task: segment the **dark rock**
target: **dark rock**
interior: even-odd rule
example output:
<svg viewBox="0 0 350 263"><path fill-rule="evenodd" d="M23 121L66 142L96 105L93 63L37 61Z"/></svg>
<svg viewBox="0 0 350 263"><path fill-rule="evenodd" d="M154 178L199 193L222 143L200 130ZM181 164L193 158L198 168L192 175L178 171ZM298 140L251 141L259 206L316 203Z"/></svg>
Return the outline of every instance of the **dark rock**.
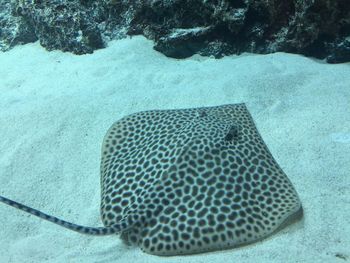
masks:
<svg viewBox="0 0 350 263"><path fill-rule="evenodd" d="M209 45L205 42L210 36L212 32L212 27L197 27L199 28L183 29L175 29L170 33L163 36L158 39L154 48L159 51L170 57L181 58L185 58L190 56L196 53L201 50L205 49ZM220 54L221 51L221 47L216 48Z"/></svg>
<svg viewBox="0 0 350 263"><path fill-rule="evenodd" d="M13 16L12 11L11 5L9 2L1 1L0 4L0 50L6 51L19 44L23 44L37 41L38 40L34 32L34 28L21 17Z"/></svg>
<svg viewBox="0 0 350 263"><path fill-rule="evenodd" d="M350 61L349 42L346 37L350 35L350 2L346 0L338 0L292 1L288 0L278 1L261 1L249 0L245 1L235 1L235 6L229 1L207 1L205 5L211 12L210 20L199 19L203 28L211 27L209 32L190 36L193 28L186 28L189 33L185 36L181 35L174 37L175 29L169 28L165 35L163 26L162 31L155 35L155 49L167 55L180 58L185 54L191 55L197 53L204 55L212 55L218 58L224 55L233 54L238 54L242 52L267 53L279 51L302 54L326 60L331 63ZM175 28L184 28L180 19ZM199 46L198 41L199 36L201 41ZM190 4L186 8L191 9ZM166 21L172 21L171 17Z"/></svg>
<svg viewBox="0 0 350 263"><path fill-rule="evenodd" d="M331 54L327 56L327 62L330 63L336 63L349 62L350 60L350 34L349 36L336 41L333 43L329 44L328 53Z"/></svg>
<svg viewBox="0 0 350 263"><path fill-rule="evenodd" d="M6 50L16 44L29 42L39 39L41 44L49 50L58 49L79 54L90 53L99 48L103 48L109 40L133 35L142 34L155 41L155 49L170 57L183 58L198 54L219 58L226 55L239 54L243 52L268 53L279 51L296 53L323 59L330 63L350 61L349 37L350 33L350 0L209 0L205 1L193 0L132 0L128 1L120 0L12 0L11 4L0 4L0 21L1 25L0 48Z"/></svg>
<svg viewBox="0 0 350 263"><path fill-rule="evenodd" d="M94 50L105 46L101 38L101 34L98 25L99 20L103 21L104 18L98 7L89 2L88 4L82 1L56 0L49 1L39 0L23 0L18 2L14 7L16 15L23 17L34 29L36 35L40 41L41 45L49 50L58 49L65 51L69 51L78 54L90 53Z"/></svg>

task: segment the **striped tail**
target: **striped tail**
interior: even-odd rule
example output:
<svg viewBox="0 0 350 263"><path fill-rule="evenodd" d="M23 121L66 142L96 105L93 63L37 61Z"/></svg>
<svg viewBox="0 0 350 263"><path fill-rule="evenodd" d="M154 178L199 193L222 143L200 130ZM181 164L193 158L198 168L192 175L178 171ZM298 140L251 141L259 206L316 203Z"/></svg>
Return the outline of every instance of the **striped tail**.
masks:
<svg viewBox="0 0 350 263"><path fill-rule="evenodd" d="M121 221L116 224L106 227L89 227L83 226L68 222L50 215L48 215L42 212L22 204L9 199L2 196L0 196L0 201L8 205L26 212L45 220L49 221L58 225L77 232L82 234L98 236L102 236L116 234L120 233L127 230L131 228L131 224L125 219Z"/></svg>

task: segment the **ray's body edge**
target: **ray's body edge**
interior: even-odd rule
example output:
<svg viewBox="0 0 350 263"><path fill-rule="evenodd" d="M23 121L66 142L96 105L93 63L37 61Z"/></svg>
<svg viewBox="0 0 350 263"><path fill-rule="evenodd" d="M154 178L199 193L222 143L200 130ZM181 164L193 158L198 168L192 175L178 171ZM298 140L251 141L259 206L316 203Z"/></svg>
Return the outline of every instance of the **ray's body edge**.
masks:
<svg viewBox="0 0 350 263"><path fill-rule="evenodd" d="M267 235L250 242L241 243L237 245L230 245L213 247L209 249L205 250L192 251L188 253L186 252L177 253L171 254L155 254L155 255L163 257L173 257L181 255L182 256L188 256L200 254L211 253L211 252L224 251L233 250L248 246L256 243L266 241L270 238L271 238L277 233L281 230L297 222L302 219L304 215L304 211L302 206L300 206L297 210L295 214L291 215L285 219L282 225L278 226L274 231Z"/></svg>

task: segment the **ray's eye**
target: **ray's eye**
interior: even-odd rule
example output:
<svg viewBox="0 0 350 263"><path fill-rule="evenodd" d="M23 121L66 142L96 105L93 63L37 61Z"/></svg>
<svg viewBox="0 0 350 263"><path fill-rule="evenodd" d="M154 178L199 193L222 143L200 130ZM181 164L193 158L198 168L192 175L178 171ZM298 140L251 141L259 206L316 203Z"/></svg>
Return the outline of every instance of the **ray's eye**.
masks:
<svg viewBox="0 0 350 263"><path fill-rule="evenodd" d="M196 113L197 117L201 117L199 118L206 117L208 114L204 111L197 111Z"/></svg>
<svg viewBox="0 0 350 263"><path fill-rule="evenodd" d="M232 141L233 139L237 139L239 135L240 131L240 129L241 129L239 125L231 125L225 137L225 140L228 141Z"/></svg>

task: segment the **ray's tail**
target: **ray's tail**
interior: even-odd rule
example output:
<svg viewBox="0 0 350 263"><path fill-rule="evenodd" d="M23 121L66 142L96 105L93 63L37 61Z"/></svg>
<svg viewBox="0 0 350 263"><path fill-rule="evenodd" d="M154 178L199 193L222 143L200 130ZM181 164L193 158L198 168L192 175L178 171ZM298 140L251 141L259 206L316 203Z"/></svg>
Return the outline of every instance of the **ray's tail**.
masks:
<svg viewBox="0 0 350 263"><path fill-rule="evenodd" d="M88 227L79 225L60 219L37 210L17 202L4 197L0 195L0 202L4 203L8 205L26 212L45 220L66 228L70 230L75 231L82 234L98 236L102 236L116 234L120 233L127 230L131 228L131 224L127 220L123 220L113 225L106 227Z"/></svg>

